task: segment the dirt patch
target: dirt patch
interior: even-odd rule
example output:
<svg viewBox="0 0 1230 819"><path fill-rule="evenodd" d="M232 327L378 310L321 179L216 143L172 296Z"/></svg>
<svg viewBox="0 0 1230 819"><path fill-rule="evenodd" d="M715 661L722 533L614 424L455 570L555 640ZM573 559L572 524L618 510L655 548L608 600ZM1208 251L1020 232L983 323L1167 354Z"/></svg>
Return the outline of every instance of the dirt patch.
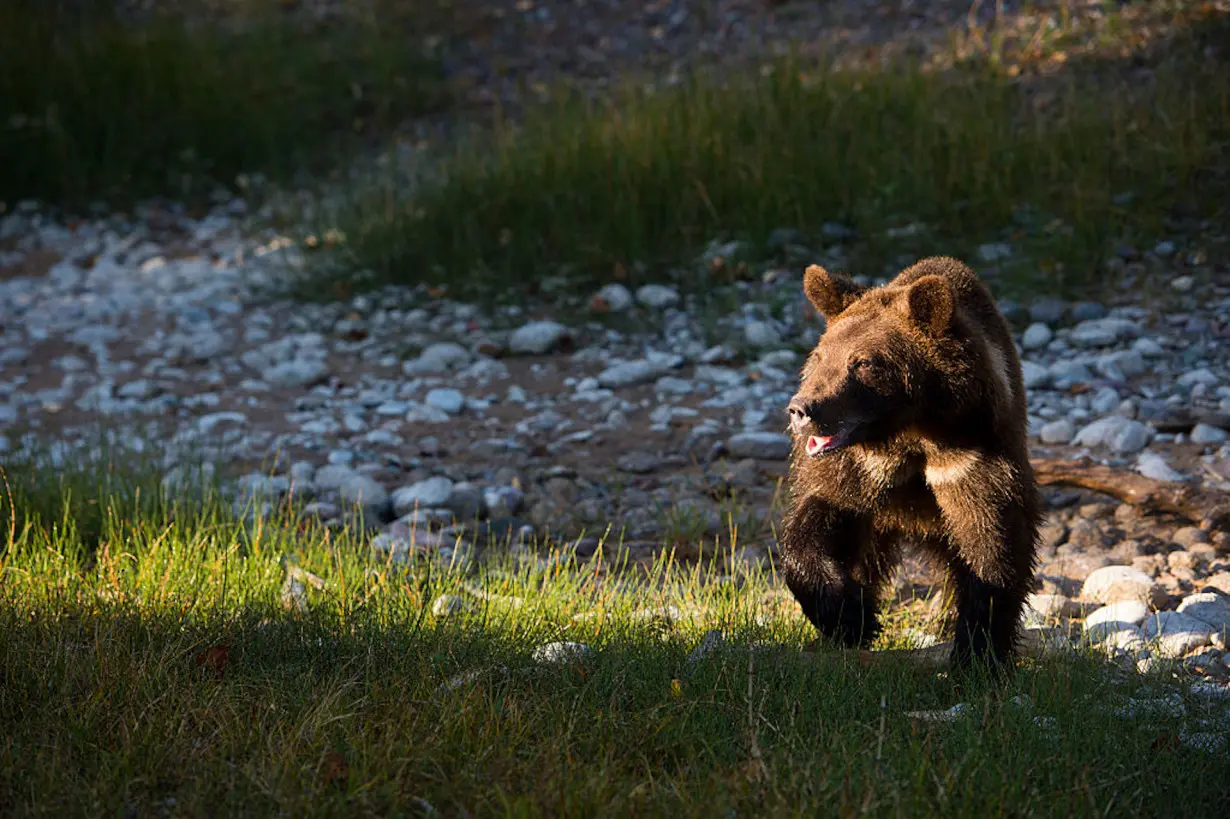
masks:
<svg viewBox="0 0 1230 819"><path fill-rule="evenodd" d="M53 266L63 258L56 252L45 249L37 249L32 251L22 254L18 260L10 264L0 264L0 282L19 278L38 278L45 277ZM13 249L3 247L4 242L0 242L0 252Z"/></svg>

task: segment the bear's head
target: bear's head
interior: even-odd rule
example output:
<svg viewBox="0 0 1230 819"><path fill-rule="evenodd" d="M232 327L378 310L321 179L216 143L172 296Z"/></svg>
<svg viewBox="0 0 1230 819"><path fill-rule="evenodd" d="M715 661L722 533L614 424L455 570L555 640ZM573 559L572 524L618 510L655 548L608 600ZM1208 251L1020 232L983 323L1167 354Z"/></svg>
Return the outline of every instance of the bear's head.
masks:
<svg viewBox="0 0 1230 819"><path fill-rule="evenodd" d="M885 442L917 421L928 393L942 374L942 352L938 349L952 322L955 294L949 281L940 275L925 275L907 284L893 284L871 289L858 286L844 276L830 274L818 265L811 265L804 275L804 293L825 319L828 326L803 367L799 390L787 406L792 434L802 440L804 451L813 458L856 444Z"/></svg>

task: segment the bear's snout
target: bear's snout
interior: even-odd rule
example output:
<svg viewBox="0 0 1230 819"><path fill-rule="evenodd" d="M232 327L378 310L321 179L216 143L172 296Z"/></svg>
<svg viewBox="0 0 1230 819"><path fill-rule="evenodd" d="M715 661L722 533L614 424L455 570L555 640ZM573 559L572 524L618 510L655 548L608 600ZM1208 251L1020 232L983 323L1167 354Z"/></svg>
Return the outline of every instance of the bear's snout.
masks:
<svg viewBox="0 0 1230 819"><path fill-rule="evenodd" d="M789 403L787 409L791 429L794 434L799 435L803 434L811 423L806 403L796 395Z"/></svg>

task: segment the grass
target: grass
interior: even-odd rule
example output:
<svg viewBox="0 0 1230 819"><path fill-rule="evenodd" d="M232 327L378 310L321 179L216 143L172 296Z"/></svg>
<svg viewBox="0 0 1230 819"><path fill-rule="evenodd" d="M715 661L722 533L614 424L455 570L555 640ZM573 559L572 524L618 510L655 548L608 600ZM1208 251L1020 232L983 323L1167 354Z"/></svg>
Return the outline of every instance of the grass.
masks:
<svg viewBox="0 0 1230 819"><path fill-rule="evenodd" d="M356 16L315 26L276 18L275 3L247 3L249 15L239 26L162 13L140 21L119 20L109 0L78 2L25 0L0 4L0 152L6 163L0 178L0 202L32 198L76 208L101 200L118 205L152 195L202 201L221 186L242 192L259 174L283 180L302 168L327 168L376 132L386 135L406 117L439 108L445 98L440 66L423 52L421 34L411 24L393 25Z"/></svg>
<svg viewBox="0 0 1230 819"><path fill-rule="evenodd" d="M1178 689L1164 678L1118 677L1089 657L1028 664L1001 695L976 683L958 693L947 679L902 668L858 669L839 656L811 662L793 649L812 636L791 605L774 605L772 575L754 572L725 582L723 566L672 567L662 563L641 574L609 572L610 555L583 564L559 548L544 564L482 563L469 570L422 562L406 567L374 559L356 538L270 518L245 527L214 495L193 506L166 496L139 474L127 483L158 502L134 507L135 490L110 496L96 480L105 467L68 473L51 498L20 464L8 463L8 477L24 512L6 548L0 586L0 800L7 816L121 815L772 816L802 815L967 816L1218 815L1226 794L1227 758L1175 742L1210 708L1189 699L1185 716L1127 720L1106 715L1105 707ZM306 612L283 608L281 557L290 553L327 585L306 590ZM556 640L580 641L596 651L590 658L558 664L535 662L534 648ZM961 698L970 716L950 724L918 724L902 712L949 708ZM95 540L87 542L71 524L83 501L105 511ZM707 628L726 629L728 645L693 663L687 657ZM462 596L467 607L451 616L433 616L432 604L442 593ZM673 604L679 613L673 625L637 614ZM907 622L898 617L884 644L900 642ZM47 514L71 487L67 514ZM494 594L483 601L467 590L476 586ZM1023 709L1011 701L1023 693L1033 704ZM782 649L750 652L753 641ZM1053 718L1048 732L1033 717Z"/></svg>
<svg viewBox="0 0 1230 819"><path fill-rule="evenodd" d="M735 264L716 271L694 260L713 241L743 240L757 258L772 259L764 246L776 228L798 229L813 251L827 244L824 223L835 221L858 231L859 240L848 242L851 268L877 276L901 260L940 249L972 258L980 243L1008 241L1016 252L1007 263L981 265L1059 288L1095 285L1116 241L1171 235L1176 209L1195 203L1203 216L1214 216L1224 198L1226 147L1230 138L1230 75L1221 59L1202 56L1202 45L1227 32L1223 20L1198 18L1199 27L1175 40L1163 57L1150 57L1152 80L1130 74L1137 55L1114 63L1085 64L1027 79L984 57L941 72L911 65L837 70L797 60L774 64L762 75L739 74L722 81L695 78L678 88L648 90L631 84L612 99L581 101L571 98L528 112L520 123L498 122L493 132L454 148L427 177L387 173L371 187L357 187L320 226L341 228L349 246L318 269L349 287L388 283L445 285L452 295L493 289L536 294L544 277L563 274L580 293L612 280L660 280L669 275L702 292L736 270Z"/></svg>

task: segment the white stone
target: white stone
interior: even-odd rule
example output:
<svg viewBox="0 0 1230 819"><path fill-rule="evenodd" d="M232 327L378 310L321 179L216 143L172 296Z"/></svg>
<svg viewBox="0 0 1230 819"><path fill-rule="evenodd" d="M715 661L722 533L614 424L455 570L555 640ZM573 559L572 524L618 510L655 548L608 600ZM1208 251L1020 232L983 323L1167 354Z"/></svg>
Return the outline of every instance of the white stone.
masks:
<svg viewBox="0 0 1230 819"><path fill-rule="evenodd" d="M1121 398L1118 392L1112 387L1103 387L1096 392L1090 403L1090 407L1095 414L1100 415L1107 415L1115 412L1119 407L1121 403Z"/></svg>
<svg viewBox="0 0 1230 819"><path fill-rule="evenodd" d="M589 646L575 642L553 642L536 647L532 655L534 661L543 664L560 664L570 662L579 662L593 657L595 653Z"/></svg>
<svg viewBox="0 0 1230 819"><path fill-rule="evenodd" d="M1049 384L1051 379L1051 375L1048 368L1032 361L1024 360L1021 362L1024 385L1028 389L1037 389L1042 388Z"/></svg>
<svg viewBox="0 0 1230 819"><path fill-rule="evenodd" d="M483 490L483 497L489 516L493 518L510 517L518 512L524 501L524 493L519 489L513 486L500 486L496 487L489 487Z"/></svg>
<svg viewBox="0 0 1230 819"><path fill-rule="evenodd" d="M1092 380L1092 375L1087 365L1080 361L1069 359L1059 359L1048 368L1052 382L1057 386L1062 388L1075 383L1087 383Z"/></svg>
<svg viewBox="0 0 1230 819"><path fill-rule="evenodd" d="M1187 596L1177 608L1178 612L1200 621L1209 626L1212 630L1223 634L1230 630L1230 596L1209 592L1203 592Z"/></svg>
<svg viewBox="0 0 1230 819"><path fill-rule="evenodd" d="M1211 635L1213 630L1208 624L1186 614L1178 612L1164 611L1151 616L1145 621L1144 630L1146 638L1158 641L1158 650L1162 657L1180 657L1211 644Z"/></svg>
<svg viewBox="0 0 1230 819"><path fill-rule="evenodd" d="M375 411L376 415L391 416L403 415L411 409L411 405L404 401L386 401L376 406Z"/></svg>
<svg viewBox="0 0 1230 819"><path fill-rule="evenodd" d="M696 380L716 384L723 387L736 387L745 383L747 379L746 374L734 368L706 365L696 367L695 374Z"/></svg>
<svg viewBox="0 0 1230 819"><path fill-rule="evenodd" d="M1147 651L1142 629L1137 626L1127 626L1108 633L1103 636L1100 643L1104 649L1121 651L1136 654L1140 654Z"/></svg>
<svg viewBox="0 0 1230 819"><path fill-rule="evenodd" d="M328 463L338 465L349 465L353 464L355 457L354 452L349 450L334 450L328 454Z"/></svg>
<svg viewBox="0 0 1230 819"><path fill-rule="evenodd" d="M445 505L449 509L463 522L468 522L481 515L486 511L485 506L484 495L481 489L472 483L463 481L454 484Z"/></svg>
<svg viewBox="0 0 1230 819"><path fill-rule="evenodd" d="M692 383L684 379L670 376L665 376L658 379L653 386L656 393L668 395L679 395L679 396L691 394L694 390Z"/></svg>
<svg viewBox="0 0 1230 819"><path fill-rule="evenodd" d="M1125 600L1099 608L1091 613L1084 619L1083 632L1093 642L1100 642L1115 633L1137 627L1149 614L1148 605L1138 600Z"/></svg>
<svg viewBox="0 0 1230 819"><path fill-rule="evenodd" d="M1100 567L1089 574L1081 588L1081 597L1087 601L1107 604L1129 600L1134 600L1148 604L1155 594L1155 582L1149 575L1133 567L1121 565Z"/></svg>
<svg viewBox="0 0 1230 819"><path fill-rule="evenodd" d="M610 366L599 374L597 378L600 385L607 388L616 388L632 386L654 380L672 369L671 362L662 360L652 360L647 358L638 360L618 362Z"/></svg>
<svg viewBox="0 0 1230 819"><path fill-rule="evenodd" d="M406 375L413 375L448 372L458 370L469 364L473 357L466 348L454 342L437 342L425 347L416 359L405 362L402 367L403 371Z"/></svg>
<svg viewBox="0 0 1230 819"><path fill-rule="evenodd" d="M495 380L506 379L510 375L508 367L504 362L490 357L482 356L457 373L459 378L470 379L480 382L485 383Z"/></svg>
<svg viewBox="0 0 1230 819"><path fill-rule="evenodd" d="M1116 430L1122 427L1127 418L1116 416L1110 416L1105 418L1099 418L1094 422L1085 425L1076 431L1076 437L1072 442L1077 446L1100 446L1106 443L1106 439Z"/></svg>
<svg viewBox="0 0 1230 819"><path fill-rule="evenodd" d="M782 433L753 431L741 433L733 436L726 442L726 447L732 457L739 458L756 458L768 460L780 460L788 457L791 449L791 441L790 437Z"/></svg>
<svg viewBox="0 0 1230 819"><path fill-rule="evenodd" d="M199 418L197 423L199 431L204 435L210 435L219 425L231 424L239 426L247 425L248 420L245 414L238 412L218 412L208 414Z"/></svg>
<svg viewBox="0 0 1230 819"><path fill-rule="evenodd" d="M454 483L449 478L442 476L435 476L395 490L392 495L394 512L398 517L411 513L417 508L438 508L446 505L452 492Z"/></svg>
<svg viewBox="0 0 1230 819"><path fill-rule="evenodd" d="M386 489L371 477L357 473L339 487L338 492L342 500L349 504L357 504L368 509L374 509L384 506L390 497Z"/></svg>
<svg viewBox="0 0 1230 819"><path fill-rule="evenodd" d="M315 468L312 463L305 461L298 461L292 464L288 472L288 476L293 487L300 491L305 487L309 487L313 485L313 479Z"/></svg>
<svg viewBox="0 0 1230 819"><path fill-rule="evenodd" d="M1022 347L1027 350L1032 350L1044 347L1053 339L1053 333L1049 326L1041 322L1035 322L1026 329L1022 337Z"/></svg>
<svg viewBox="0 0 1230 819"><path fill-rule="evenodd" d="M1197 423L1193 428L1189 436L1192 443L1204 445L1209 444L1220 444L1226 442L1230 435L1224 430L1218 427L1203 423Z"/></svg>
<svg viewBox="0 0 1230 819"><path fill-rule="evenodd" d="M1220 379L1207 368L1201 368L1182 374L1177 381L1180 386L1185 386L1189 387L1199 384L1204 384L1208 386L1215 387L1220 383Z"/></svg>
<svg viewBox="0 0 1230 819"><path fill-rule="evenodd" d="M1146 369L1144 358L1140 352L1135 350L1109 353L1098 356L1094 363L1094 369L1105 377L1120 381L1126 378L1142 375Z"/></svg>
<svg viewBox="0 0 1230 819"><path fill-rule="evenodd" d="M1083 321L1073 328L1068 337L1071 344L1081 347L1102 347L1111 345L1124 338L1137 332L1137 327L1134 322L1120 318L1109 317Z"/></svg>
<svg viewBox="0 0 1230 819"><path fill-rule="evenodd" d="M675 305L679 299L679 293L674 289L666 286L655 284L648 284L639 288L636 292L637 301L649 308L660 309Z"/></svg>
<svg viewBox="0 0 1230 819"><path fill-rule="evenodd" d="M412 404L409 408L405 416L405 421L412 423L443 423L450 420L449 414L441 409L424 404Z"/></svg>
<svg viewBox="0 0 1230 819"><path fill-rule="evenodd" d="M1167 482L1183 482L1187 479L1183 474L1173 469L1161 455L1153 452L1143 452L1138 456L1136 468L1138 472L1145 477L1155 480Z"/></svg>
<svg viewBox="0 0 1230 819"><path fill-rule="evenodd" d="M699 357L698 361L702 364L716 364L730 361L735 357L736 353L731 347L725 344L719 344L706 349Z"/></svg>
<svg viewBox="0 0 1230 819"><path fill-rule="evenodd" d="M451 415L459 415L465 407L465 397L457 390L449 388L437 388L429 391L425 398L425 405L442 411Z"/></svg>
<svg viewBox="0 0 1230 819"><path fill-rule="evenodd" d="M276 385L286 387L296 387L308 385L323 379L328 376L328 369L323 360L311 359L292 359L276 365L264 372L262 376L263 380Z"/></svg>
<svg viewBox="0 0 1230 819"><path fill-rule="evenodd" d="M1139 452L1147 446L1153 435L1152 428L1140 422L1126 418L1127 424L1107 438L1107 446L1113 451L1119 454L1131 454Z"/></svg>
<svg viewBox="0 0 1230 819"><path fill-rule="evenodd" d="M140 379L124 384L118 391L118 395L123 398L128 398L140 400L151 398L158 392L158 388L151 382L145 379Z"/></svg>
<svg viewBox="0 0 1230 819"><path fill-rule="evenodd" d="M1150 338L1140 338L1135 341L1132 346L1132 350L1145 357L1157 358L1165 355L1165 350L1157 340Z"/></svg>
<svg viewBox="0 0 1230 819"><path fill-rule="evenodd" d="M633 297L626 286L618 283L611 283L600 289L596 295L604 302L610 312L624 312L633 305Z"/></svg>
<svg viewBox="0 0 1230 819"><path fill-rule="evenodd" d="M1026 600L1026 608L1027 614L1032 621L1042 622L1051 618L1072 616L1078 608L1067 596L1060 594L1038 593L1031 593Z"/></svg>
<svg viewBox="0 0 1230 819"><path fill-rule="evenodd" d="M527 323L513 332L509 339L509 348L512 353L533 355L544 354L555 348L566 334L566 328L561 324L551 321L544 320Z"/></svg>
<svg viewBox="0 0 1230 819"><path fill-rule="evenodd" d="M1039 437L1042 442L1048 444L1066 444L1071 441L1075 431L1071 422L1066 419L1060 419L1044 425L1039 432Z"/></svg>
<svg viewBox="0 0 1230 819"><path fill-rule="evenodd" d="M333 418L327 417L322 417L306 422L300 425L300 430L303 434L318 437L333 435L339 431L340 425Z"/></svg>
<svg viewBox="0 0 1230 819"><path fill-rule="evenodd" d="M237 497L245 501L249 499L258 500L276 500L286 493L289 482L285 477L264 475L260 473L249 473L240 477L236 482L236 489Z"/></svg>
<svg viewBox="0 0 1230 819"><path fill-rule="evenodd" d="M358 474L348 466L341 464L329 464L318 469L313 478L313 484L318 488L324 490L338 490Z"/></svg>
<svg viewBox="0 0 1230 819"><path fill-rule="evenodd" d="M1079 430L1073 440L1073 444L1087 447L1106 446L1120 454L1131 454L1139 451L1146 446L1151 436L1151 429L1140 422L1117 415L1112 415L1097 420Z"/></svg>

